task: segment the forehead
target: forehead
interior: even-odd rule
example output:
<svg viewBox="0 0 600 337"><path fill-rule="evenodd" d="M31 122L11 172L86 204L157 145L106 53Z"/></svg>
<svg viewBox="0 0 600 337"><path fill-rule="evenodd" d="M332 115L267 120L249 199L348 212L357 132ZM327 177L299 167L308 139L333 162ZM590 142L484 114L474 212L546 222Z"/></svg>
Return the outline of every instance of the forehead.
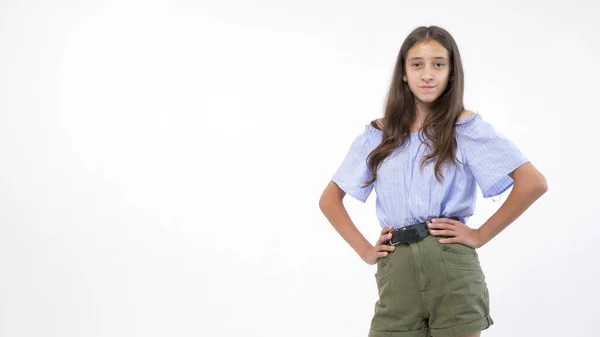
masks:
<svg viewBox="0 0 600 337"><path fill-rule="evenodd" d="M428 40L419 42L412 46L408 51L406 59L409 60L415 58L431 59L438 58L449 58L449 53L447 49L443 47L440 43L434 40Z"/></svg>

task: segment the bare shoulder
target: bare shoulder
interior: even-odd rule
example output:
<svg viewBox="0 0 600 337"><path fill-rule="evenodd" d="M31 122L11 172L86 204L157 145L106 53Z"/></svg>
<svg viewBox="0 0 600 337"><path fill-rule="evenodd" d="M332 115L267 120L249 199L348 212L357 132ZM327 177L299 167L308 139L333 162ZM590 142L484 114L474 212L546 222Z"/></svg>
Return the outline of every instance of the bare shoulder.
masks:
<svg viewBox="0 0 600 337"><path fill-rule="evenodd" d="M370 122L371 126L375 127L376 129L383 130L384 128L384 123L383 118L379 118L374 120ZM476 113L470 110L464 110L459 116L458 121L460 121L466 118L475 114L477 114Z"/></svg>
<svg viewBox="0 0 600 337"><path fill-rule="evenodd" d="M383 118L379 118L381 119L376 119L370 122L372 123L369 124L375 128L381 130L379 131L383 131L384 127L383 120Z"/></svg>
<svg viewBox="0 0 600 337"><path fill-rule="evenodd" d="M476 113L470 110L464 110L459 116L458 121L460 121L465 118L466 118L475 114Z"/></svg>

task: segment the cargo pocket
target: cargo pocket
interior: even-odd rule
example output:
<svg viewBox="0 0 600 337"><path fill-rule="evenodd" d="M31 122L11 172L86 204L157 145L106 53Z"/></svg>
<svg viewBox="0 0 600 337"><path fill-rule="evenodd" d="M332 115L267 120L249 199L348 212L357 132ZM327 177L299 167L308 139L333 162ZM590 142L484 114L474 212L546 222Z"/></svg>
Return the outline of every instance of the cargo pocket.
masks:
<svg viewBox="0 0 600 337"><path fill-rule="evenodd" d="M384 257L379 257L377 261L377 270L375 274L376 283L379 289L389 280L390 276L389 270L391 263L390 261L393 255L393 252L388 252L388 255Z"/></svg>
<svg viewBox="0 0 600 337"><path fill-rule="evenodd" d="M480 261L476 249L460 243L440 243L436 240L438 247L440 248L441 254L448 269L455 269L477 271L481 271Z"/></svg>

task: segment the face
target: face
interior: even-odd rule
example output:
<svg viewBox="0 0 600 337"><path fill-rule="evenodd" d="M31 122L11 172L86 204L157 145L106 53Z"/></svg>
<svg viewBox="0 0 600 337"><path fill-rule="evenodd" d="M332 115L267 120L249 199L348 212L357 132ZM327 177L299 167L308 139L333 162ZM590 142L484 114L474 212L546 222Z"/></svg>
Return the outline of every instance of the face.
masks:
<svg viewBox="0 0 600 337"><path fill-rule="evenodd" d="M447 87L449 78L450 68L449 52L441 44L433 40L417 43L409 49L406 59L405 68L405 74L403 77L403 81L408 83L409 87L415 98L417 104L427 105L439 97Z"/></svg>

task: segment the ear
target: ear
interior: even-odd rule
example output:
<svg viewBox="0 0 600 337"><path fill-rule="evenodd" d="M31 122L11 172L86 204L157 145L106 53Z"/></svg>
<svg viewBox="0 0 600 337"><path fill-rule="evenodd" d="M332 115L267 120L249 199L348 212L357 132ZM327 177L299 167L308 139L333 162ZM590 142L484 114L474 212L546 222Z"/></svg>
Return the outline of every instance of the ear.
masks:
<svg viewBox="0 0 600 337"><path fill-rule="evenodd" d="M407 79L406 75L403 76L403 81L406 82L408 82Z"/></svg>

